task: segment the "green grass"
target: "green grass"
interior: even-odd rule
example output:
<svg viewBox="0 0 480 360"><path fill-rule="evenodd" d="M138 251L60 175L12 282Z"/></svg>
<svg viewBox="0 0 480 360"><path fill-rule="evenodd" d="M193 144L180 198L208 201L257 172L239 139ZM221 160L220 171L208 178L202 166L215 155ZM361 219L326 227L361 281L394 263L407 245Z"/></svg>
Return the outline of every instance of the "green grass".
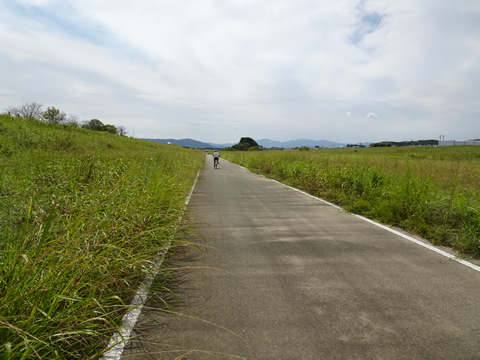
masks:
<svg viewBox="0 0 480 360"><path fill-rule="evenodd" d="M413 233L419 234L437 245L445 245L455 249L465 256L480 258L480 147L412 147L392 148L328 149L305 151L288 150L282 151L242 152L224 152L223 157L257 172L299 188L337 204L349 211L354 212L390 225L401 227Z"/></svg>
<svg viewBox="0 0 480 360"><path fill-rule="evenodd" d="M192 150L61 125L50 125L31 119L18 119L0 114L0 340L0 359L77 359L98 358L108 342L110 336L117 327L139 283L149 271L151 263L171 239L181 240L184 229L179 221L184 211L184 202L192 186L197 173L204 163L204 153Z"/></svg>

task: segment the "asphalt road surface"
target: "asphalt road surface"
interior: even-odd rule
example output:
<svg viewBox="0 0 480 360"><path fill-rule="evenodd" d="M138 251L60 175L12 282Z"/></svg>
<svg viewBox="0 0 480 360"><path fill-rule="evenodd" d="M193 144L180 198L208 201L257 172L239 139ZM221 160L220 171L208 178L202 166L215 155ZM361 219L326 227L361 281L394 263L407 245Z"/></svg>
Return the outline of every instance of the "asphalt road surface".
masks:
<svg viewBox="0 0 480 360"><path fill-rule="evenodd" d="M480 359L480 273L342 211L221 159L219 169L213 169L213 160L208 156L206 168L201 174L190 202L191 220L196 226L196 235L193 240L206 247L205 251L188 248L188 259L175 265L191 267L176 273L177 281L174 291L180 300L171 314L154 298L143 311L135 331L139 337L128 346L121 359L426 359Z"/></svg>

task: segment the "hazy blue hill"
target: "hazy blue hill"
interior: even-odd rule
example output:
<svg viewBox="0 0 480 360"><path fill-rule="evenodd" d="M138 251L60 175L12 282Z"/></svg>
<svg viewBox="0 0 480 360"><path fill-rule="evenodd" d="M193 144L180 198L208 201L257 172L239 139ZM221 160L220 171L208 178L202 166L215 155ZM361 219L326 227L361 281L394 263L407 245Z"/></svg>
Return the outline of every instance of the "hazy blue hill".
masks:
<svg viewBox="0 0 480 360"><path fill-rule="evenodd" d="M223 149L224 148L230 147L236 144L232 143L218 144L211 143L213 144L211 144L213 148Z"/></svg>
<svg viewBox="0 0 480 360"><path fill-rule="evenodd" d="M316 146L330 148L338 148L346 145L346 144L324 140L318 140L302 139L286 141L285 142L266 139L257 140L257 143L265 148L293 148L305 146L313 148ZM221 149L235 145L233 144L219 144L203 142L188 138L186 139L142 139L145 140L162 143L169 143L191 148L208 149L216 148Z"/></svg>

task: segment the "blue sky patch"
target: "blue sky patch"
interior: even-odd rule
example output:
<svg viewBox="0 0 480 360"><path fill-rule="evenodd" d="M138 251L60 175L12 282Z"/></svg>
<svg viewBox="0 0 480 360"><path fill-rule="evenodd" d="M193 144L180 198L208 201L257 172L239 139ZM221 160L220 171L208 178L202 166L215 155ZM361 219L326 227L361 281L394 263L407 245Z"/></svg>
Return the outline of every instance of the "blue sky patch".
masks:
<svg viewBox="0 0 480 360"><path fill-rule="evenodd" d="M95 44L104 45L110 37L109 31L101 25L80 17L69 4L56 4L53 6L27 6L13 3L8 5L12 11L20 17L33 20L52 30L67 34L74 37L83 39Z"/></svg>
<svg viewBox="0 0 480 360"><path fill-rule="evenodd" d="M376 12L368 13L363 14L357 24L356 28L350 37L350 42L354 44L358 44L363 41L365 36L372 33L376 31L382 23L386 16L385 14L380 14Z"/></svg>

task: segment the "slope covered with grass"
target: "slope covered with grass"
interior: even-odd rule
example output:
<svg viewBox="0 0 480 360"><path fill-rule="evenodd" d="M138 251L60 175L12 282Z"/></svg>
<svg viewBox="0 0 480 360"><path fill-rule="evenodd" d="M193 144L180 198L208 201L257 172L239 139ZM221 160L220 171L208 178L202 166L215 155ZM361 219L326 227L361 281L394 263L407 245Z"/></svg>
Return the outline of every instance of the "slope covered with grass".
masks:
<svg viewBox="0 0 480 360"><path fill-rule="evenodd" d="M185 200L204 161L202 152L83 129L0 115L0 340L0 358L17 359L95 358L108 342L110 335L117 325L139 282L149 270L151 263L171 239L179 239L183 230L178 219L183 215Z"/></svg>

